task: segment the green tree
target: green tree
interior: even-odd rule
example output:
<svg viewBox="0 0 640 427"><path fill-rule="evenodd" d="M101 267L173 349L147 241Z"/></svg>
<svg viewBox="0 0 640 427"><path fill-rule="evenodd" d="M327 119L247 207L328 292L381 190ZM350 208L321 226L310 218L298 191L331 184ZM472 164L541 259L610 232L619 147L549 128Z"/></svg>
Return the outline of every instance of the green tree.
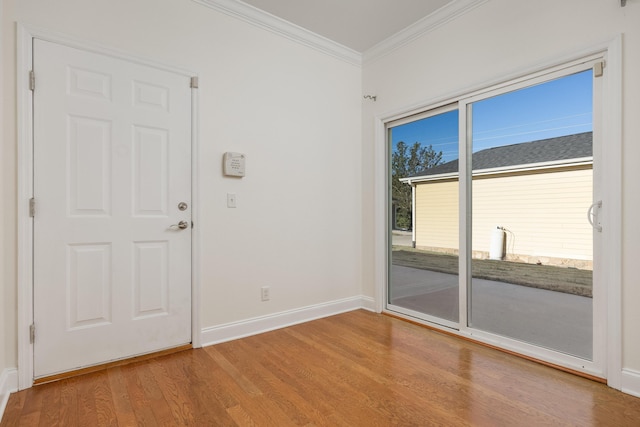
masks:
<svg viewBox="0 0 640 427"><path fill-rule="evenodd" d="M411 228L412 204L411 187L407 184L400 182L399 179L416 175L425 170L442 163L442 151L437 152L433 149L432 145L424 146L417 141L410 146L401 141L396 144L396 147L392 154L392 197L395 208L395 227L407 229Z"/></svg>

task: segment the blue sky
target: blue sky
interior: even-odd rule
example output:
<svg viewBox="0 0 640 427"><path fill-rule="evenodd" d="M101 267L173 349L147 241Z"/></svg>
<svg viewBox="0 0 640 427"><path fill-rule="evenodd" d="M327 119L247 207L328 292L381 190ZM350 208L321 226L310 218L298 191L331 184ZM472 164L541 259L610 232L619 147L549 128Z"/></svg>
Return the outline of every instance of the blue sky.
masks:
<svg viewBox="0 0 640 427"><path fill-rule="evenodd" d="M584 132L592 130L592 71L589 70L541 84L480 101L473 104L473 153L488 148ZM410 145L417 141L424 145L433 145L434 150L443 152L443 162L458 158L458 110L392 128L392 141L394 149L399 140Z"/></svg>

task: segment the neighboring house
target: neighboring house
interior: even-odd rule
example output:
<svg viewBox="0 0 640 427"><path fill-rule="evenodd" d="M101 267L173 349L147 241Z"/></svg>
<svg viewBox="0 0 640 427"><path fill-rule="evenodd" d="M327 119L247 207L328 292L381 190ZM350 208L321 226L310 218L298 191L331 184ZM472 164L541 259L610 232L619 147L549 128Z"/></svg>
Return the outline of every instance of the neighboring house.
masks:
<svg viewBox="0 0 640 427"><path fill-rule="evenodd" d="M488 258L496 227L504 227L506 259L527 262L571 266L581 268L592 268L592 229L587 219L587 212L592 203L592 132L571 135L493 148L473 153L472 220L472 250L475 258ZM413 186L414 195L414 240L416 248L447 253L457 253L459 244L458 219L458 159L437 166L401 180Z"/></svg>

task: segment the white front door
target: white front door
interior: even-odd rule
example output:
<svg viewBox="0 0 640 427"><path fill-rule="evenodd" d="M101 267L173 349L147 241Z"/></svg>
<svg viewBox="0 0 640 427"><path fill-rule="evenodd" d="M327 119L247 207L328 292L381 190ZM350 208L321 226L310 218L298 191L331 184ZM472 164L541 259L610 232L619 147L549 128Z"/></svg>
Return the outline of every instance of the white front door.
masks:
<svg viewBox="0 0 640 427"><path fill-rule="evenodd" d="M34 321L36 332L34 347L34 374L36 378L191 343L191 93L189 77L148 66L35 39L33 50L33 67L36 78L34 98L34 195L36 206L34 222Z"/></svg>

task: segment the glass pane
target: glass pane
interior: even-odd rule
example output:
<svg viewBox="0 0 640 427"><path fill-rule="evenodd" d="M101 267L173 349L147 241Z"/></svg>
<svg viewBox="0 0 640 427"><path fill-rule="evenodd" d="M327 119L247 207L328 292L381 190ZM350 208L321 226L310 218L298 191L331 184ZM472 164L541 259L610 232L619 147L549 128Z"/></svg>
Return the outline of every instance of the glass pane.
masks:
<svg viewBox="0 0 640 427"><path fill-rule="evenodd" d="M472 104L472 277L469 326L586 359L592 359L592 305L593 231L587 219L587 212L593 200L592 113L592 74L590 70L480 101Z"/></svg>
<svg viewBox="0 0 640 427"><path fill-rule="evenodd" d="M389 132L389 149L391 154L390 203L391 264L389 283L389 303L409 314L415 314L436 321L442 319L457 323L459 315L458 236L458 111L454 110L391 128Z"/></svg>

